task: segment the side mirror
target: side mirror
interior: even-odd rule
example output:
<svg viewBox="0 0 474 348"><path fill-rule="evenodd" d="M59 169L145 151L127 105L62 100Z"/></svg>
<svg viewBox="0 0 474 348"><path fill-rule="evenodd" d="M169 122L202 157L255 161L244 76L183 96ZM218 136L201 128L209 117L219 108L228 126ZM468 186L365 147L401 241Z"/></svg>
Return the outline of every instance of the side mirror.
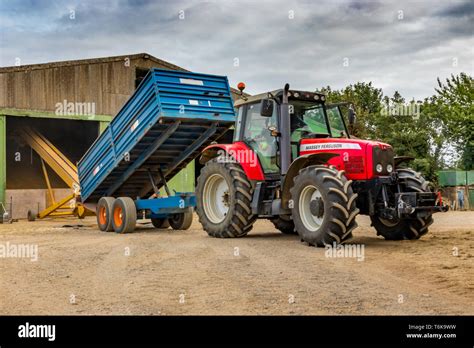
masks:
<svg viewBox="0 0 474 348"><path fill-rule="evenodd" d="M269 99L262 99L261 102L260 115L264 117L272 117L274 105L273 100Z"/></svg>

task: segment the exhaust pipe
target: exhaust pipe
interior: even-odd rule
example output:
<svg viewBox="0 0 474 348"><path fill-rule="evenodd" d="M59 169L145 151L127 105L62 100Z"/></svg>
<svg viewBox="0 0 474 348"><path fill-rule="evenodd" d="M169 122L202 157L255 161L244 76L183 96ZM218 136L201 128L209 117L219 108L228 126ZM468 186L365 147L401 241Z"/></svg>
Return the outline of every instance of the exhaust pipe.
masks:
<svg viewBox="0 0 474 348"><path fill-rule="evenodd" d="M290 116L288 100L288 92L290 87L288 83L284 87L281 107L280 118L280 157L280 171L282 176L285 176L288 170L291 163L291 145L290 128Z"/></svg>

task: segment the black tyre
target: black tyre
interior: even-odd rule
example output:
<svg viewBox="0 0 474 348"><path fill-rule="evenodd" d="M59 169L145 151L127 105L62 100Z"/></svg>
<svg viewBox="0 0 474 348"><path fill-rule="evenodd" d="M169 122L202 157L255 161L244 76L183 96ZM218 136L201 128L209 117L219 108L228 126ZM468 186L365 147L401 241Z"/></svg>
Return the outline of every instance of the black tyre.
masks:
<svg viewBox="0 0 474 348"><path fill-rule="evenodd" d="M112 223L113 218L112 215L113 204L115 200L113 197L104 197L100 198L96 208L96 214L97 222L98 226L101 231L110 232L114 230Z"/></svg>
<svg viewBox="0 0 474 348"><path fill-rule="evenodd" d="M418 239L422 236L428 233L428 227L434 222L431 214L424 217L411 217L404 219L396 219L390 220L381 218L377 216L371 216L372 224L376 230L378 235L382 235L387 240L400 240L407 239L409 240ZM423 178L420 173L418 173L411 169L397 169L398 174L400 179L404 179L407 184L401 185L402 190L408 192L431 192L430 183Z"/></svg>
<svg viewBox="0 0 474 348"><path fill-rule="evenodd" d="M241 237L246 235L251 229L256 218L252 213L250 204L252 199L253 189L251 184L240 165L235 163L225 163L212 160L206 163L198 179L196 191L197 195L197 202L196 211L200 222L205 230L210 236L221 238Z"/></svg>
<svg viewBox="0 0 474 348"><path fill-rule="evenodd" d="M183 213L175 214L172 215L168 218L169 224L173 229L178 230L187 230L191 226L193 218L193 214L192 211L191 211Z"/></svg>
<svg viewBox="0 0 474 348"><path fill-rule="evenodd" d="M31 222L35 221L36 217L36 213L35 215L31 210L28 210L27 215L27 220Z"/></svg>
<svg viewBox="0 0 474 348"><path fill-rule="evenodd" d="M126 197L120 197L115 200L113 204L112 213L112 223L114 231L118 233L128 233L133 232L136 226L137 214L136 207L134 202L132 198Z"/></svg>
<svg viewBox="0 0 474 348"><path fill-rule="evenodd" d="M166 218L151 218L151 221L154 227L160 229L165 229L171 226L168 219Z"/></svg>
<svg viewBox="0 0 474 348"><path fill-rule="evenodd" d="M335 243L340 244L345 242L352 237L352 232L357 226L355 219L360 210L356 208L356 196L351 187L351 180L347 180L343 171L339 171L334 168L321 165L315 165L302 169L294 179L294 186L290 189L291 197L290 205L293 219L297 232L303 240L311 245L322 246Z"/></svg>
<svg viewBox="0 0 474 348"><path fill-rule="evenodd" d="M290 216L283 215L279 216L280 217L270 219L270 220L279 231L285 234L297 234L294 223Z"/></svg>

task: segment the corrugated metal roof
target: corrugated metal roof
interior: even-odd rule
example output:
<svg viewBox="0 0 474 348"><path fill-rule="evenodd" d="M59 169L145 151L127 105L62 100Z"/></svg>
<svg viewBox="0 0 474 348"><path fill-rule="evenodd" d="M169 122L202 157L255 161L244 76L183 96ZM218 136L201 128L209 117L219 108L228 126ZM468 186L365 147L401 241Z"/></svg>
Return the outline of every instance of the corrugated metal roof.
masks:
<svg viewBox="0 0 474 348"><path fill-rule="evenodd" d="M51 62L35 64L15 66L4 67L0 67L0 73L4 72L19 71L30 70L45 69L53 67L67 66L71 66L88 64L98 64L108 62L118 61L122 61L127 58L131 60L140 59L149 59L155 62L174 70L187 71L187 70L183 68L155 57L147 53L140 53L138 54L126 55L105 57L85 59Z"/></svg>
<svg viewBox="0 0 474 348"><path fill-rule="evenodd" d="M190 71L181 67L155 57L147 53L139 53L137 54L125 55L104 57L85 59L62 61L16 66L0 67L0 73L13 72L18 72L30 70L35 70L48 69L54 67L84 65L97 64L109 62L122 61L127 58L131 60L142 59L148 59L164 67L166 67L172 70L185 71ZM231 91L236 94L241 94L237 89L231 87ZM244 97L250 94L244 93Z"/></svg>

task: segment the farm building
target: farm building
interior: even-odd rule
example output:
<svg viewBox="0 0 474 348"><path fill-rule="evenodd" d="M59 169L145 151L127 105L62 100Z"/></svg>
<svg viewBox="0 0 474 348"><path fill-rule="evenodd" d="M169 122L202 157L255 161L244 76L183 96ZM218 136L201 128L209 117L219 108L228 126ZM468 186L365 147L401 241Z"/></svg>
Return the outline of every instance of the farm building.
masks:
<svg viewBox="0 0 474 348"><path fill-rule="evenodd" d="M442 170L437 173L439 183L443 197L450 206L452 210L463 210L465 209L474 210L474 171L450 170ZM463 203L461 208L461 196Z"/></svg>
<svg viewBox="0 0 474 348"><path fill-rule="evenodd" d="M66 196L70 191L64 180L49 167L45 165L33 146L20 135L26 130L39 134L52 144L73 163L77 162L132 94L149 69L153 67L164 69L186 70L145 53L140 54L9 67L0 67L0 202L12 202L13 206L12 212L14 218L25 218L28 210L38 212L51 204L56 199ZM193 162L173 179L171 186L183 190L193 190L196 169ZM234 100L238 92L232 89Z"/></svg>

